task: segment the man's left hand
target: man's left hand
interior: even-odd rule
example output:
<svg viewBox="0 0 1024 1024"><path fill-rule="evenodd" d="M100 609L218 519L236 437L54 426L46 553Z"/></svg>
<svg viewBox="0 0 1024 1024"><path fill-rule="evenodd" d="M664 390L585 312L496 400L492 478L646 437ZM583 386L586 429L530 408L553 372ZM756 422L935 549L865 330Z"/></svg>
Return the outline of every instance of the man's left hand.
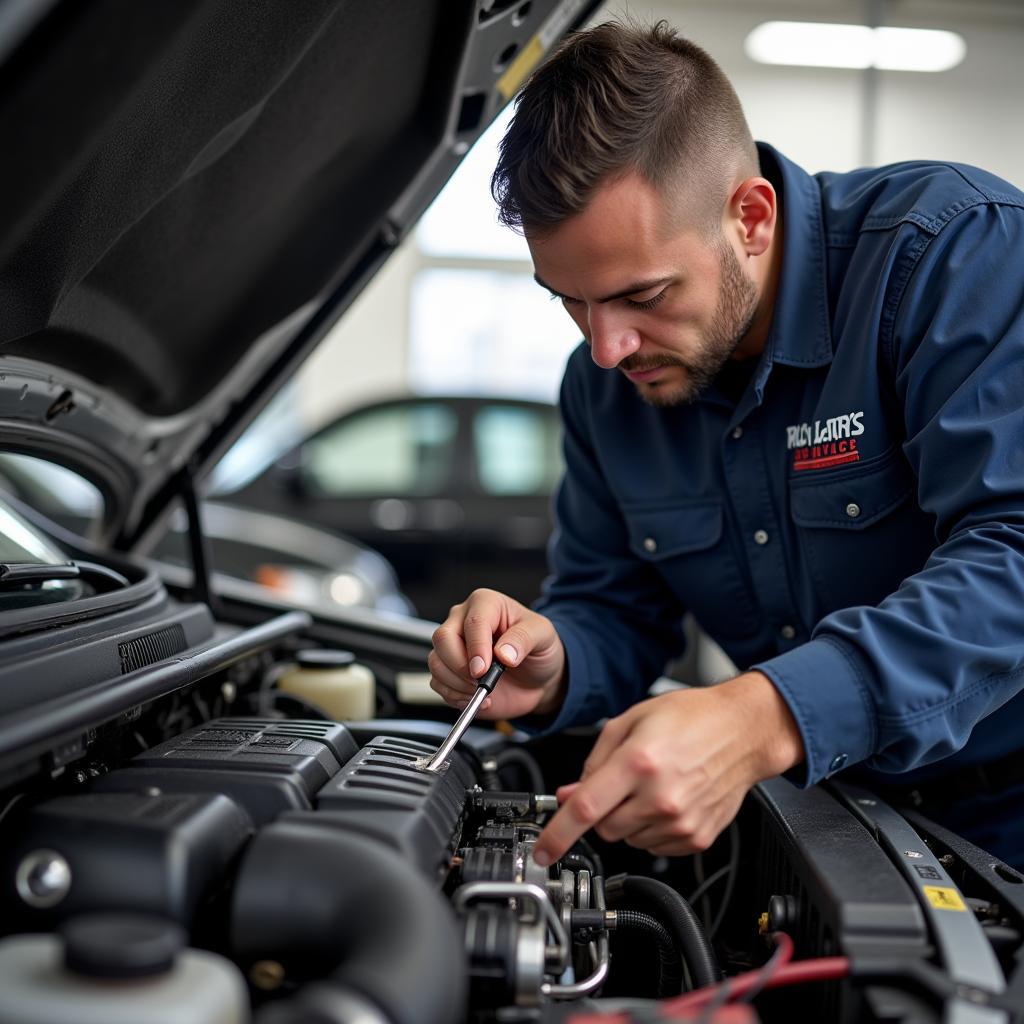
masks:
<svg viewBox="0 0 1024 1024"><path fill-rule="evenodd" d="M627 844L660 855L679 855L705 850L735 816L746 793L756 782L778 775L804 759L802 740L789 708L770 680L760 672L749 672L713 687L678 690L642 702L607 722L584 766L581 781L558 789L560 808L537 840L533 855L538 864L552 863L562 857L583 834L592 828L606 841L626 840Z"/></svg>

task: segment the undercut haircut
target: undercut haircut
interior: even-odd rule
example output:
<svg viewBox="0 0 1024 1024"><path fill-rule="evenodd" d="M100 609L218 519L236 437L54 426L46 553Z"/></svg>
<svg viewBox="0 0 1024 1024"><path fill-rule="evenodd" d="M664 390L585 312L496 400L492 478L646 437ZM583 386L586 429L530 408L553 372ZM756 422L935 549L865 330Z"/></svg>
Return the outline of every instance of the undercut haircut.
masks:
<svg viewBox="0 0 1024 1024"><path fill-rule="evenodd" d="M737 172L747 176L760 174L757 152L738 97L722 70L704 50L679 36L664 20L648 28L611 22L569 36L527 81L500 147L500 157L490 185L502 224L540 236L583 210L599 186L634 171L669 199L679 198L673 209L700 230L717 235L722 210Z"/></svg>

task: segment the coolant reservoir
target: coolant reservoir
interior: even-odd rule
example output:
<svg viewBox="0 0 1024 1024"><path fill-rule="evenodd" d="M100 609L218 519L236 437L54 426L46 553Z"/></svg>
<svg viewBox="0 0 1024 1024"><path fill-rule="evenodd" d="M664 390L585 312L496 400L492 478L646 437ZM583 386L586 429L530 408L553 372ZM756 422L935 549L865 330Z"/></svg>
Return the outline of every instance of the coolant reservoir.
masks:
<svg viewBox="0 0 1024 1024"><path fill-rule="evenodd" d="M366 720L375 717L375 677L369 668L356 662L352 652L336 650L310 649L298 652L295 666L282 674L277 681L278 689L310 702L320 708L333 720Z"/></svg>
<svg viewBox="0 0 1024 1024"><path fill-rule="evenodd" d="M60 934L18 934L0 940L0 1024L237 1024L247 1024L250 1019L246 986L239 970L229 960L209 952L184 948L185 936L180 927L159 918L125 914L98 914L78 917L65 923Z"/></svg>

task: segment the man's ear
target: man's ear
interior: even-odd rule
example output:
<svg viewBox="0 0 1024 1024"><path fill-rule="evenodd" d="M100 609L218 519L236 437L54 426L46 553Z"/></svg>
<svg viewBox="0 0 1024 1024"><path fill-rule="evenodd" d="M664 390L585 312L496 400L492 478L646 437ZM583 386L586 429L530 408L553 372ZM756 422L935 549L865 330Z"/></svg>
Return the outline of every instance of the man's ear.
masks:
<svg viewBox="0 0 1024 1024"><path fill-rule="evenodd" d="M726 216L737 234L742 249L750 256L761 256L768 248L774 235L778 210L776 193L770 182L762 177L751 177L741 182L734 190L727 204Z"/></svg>

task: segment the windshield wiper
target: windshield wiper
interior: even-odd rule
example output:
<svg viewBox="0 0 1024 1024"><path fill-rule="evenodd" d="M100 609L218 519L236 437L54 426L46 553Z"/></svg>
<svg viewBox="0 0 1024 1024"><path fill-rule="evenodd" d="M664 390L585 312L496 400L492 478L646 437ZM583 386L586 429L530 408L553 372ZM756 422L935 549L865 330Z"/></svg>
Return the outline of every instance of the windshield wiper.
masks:
<svg viewBox="0 0 1024 1024"><path fill-rule="evenodd" d="M28 582L71 579L77 578L82 574L79 566L72 562L55 564L51 563L33 562L13 563L0 563L0 587Z"/></svg>
<svg viewBox="0 0 1024 1024"><path fill-rule="evenodd" d="M23 562L0 563L0 588L27 583L77 579L83 577L99 577L118 587L130 585L128 579L115 571L98 564L89 562L45 563Z"/></svg>

